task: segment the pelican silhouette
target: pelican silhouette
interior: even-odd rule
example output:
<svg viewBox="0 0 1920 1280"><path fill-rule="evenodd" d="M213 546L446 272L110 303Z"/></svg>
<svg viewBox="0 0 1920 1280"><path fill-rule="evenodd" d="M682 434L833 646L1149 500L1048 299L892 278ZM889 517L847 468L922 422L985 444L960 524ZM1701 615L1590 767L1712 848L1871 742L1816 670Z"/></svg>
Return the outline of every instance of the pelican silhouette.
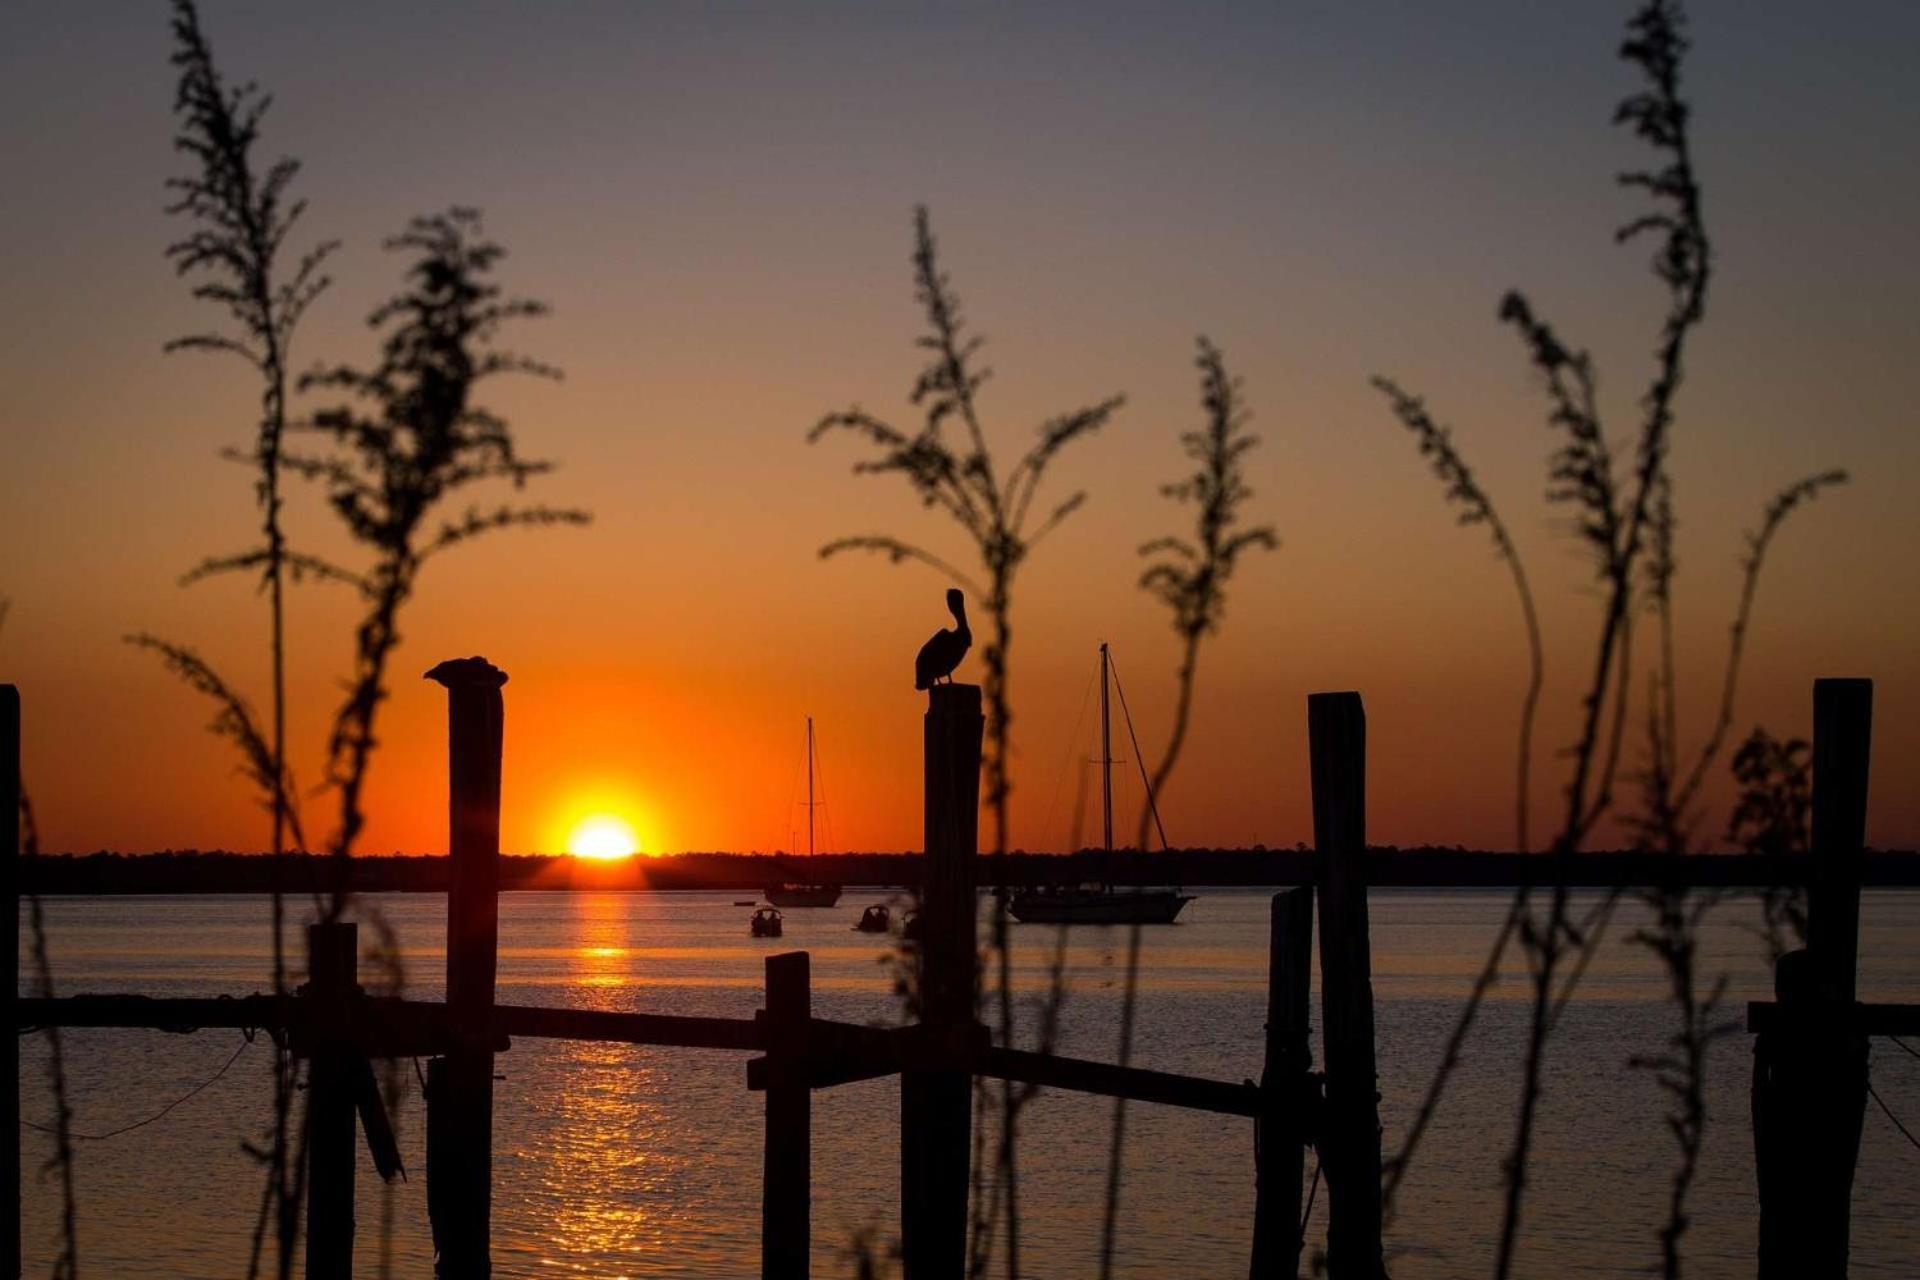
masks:
<svg viewBox="0 0 1920 1280"><path fill-rule="evenodd" d="M948 608L957 622L955 628L938 630L920 649L915 660L915 690L928 690L943 677L951 681L951 675L971 646L972 634L966 618L963 593L957 589L949 589L946 596Z"/></svg>

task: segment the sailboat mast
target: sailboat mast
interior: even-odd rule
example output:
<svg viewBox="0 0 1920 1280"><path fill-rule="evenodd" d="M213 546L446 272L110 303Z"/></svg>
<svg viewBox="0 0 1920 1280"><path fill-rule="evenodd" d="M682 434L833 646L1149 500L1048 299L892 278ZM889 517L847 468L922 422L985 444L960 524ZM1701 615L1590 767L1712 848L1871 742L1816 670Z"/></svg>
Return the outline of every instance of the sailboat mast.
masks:
<svg viewBox="0 0 1920 1280"><path fill-rule="evenodd" d="M1109 855L1112 850L1112 805L1109 694L1109 666L1108 645L1104 642L1100 645L1101 673L1102 792L1103 802L1103 851Z"/></svg>
<svg viewBox="0 0 1920 1280"><path fill-rule="evenodd" d="M815 811L814 798L814 735L812 718L809 714L806 718L807 736L808 811L808 851L810 859L814 854L815 848L814 815Z"/></svg>

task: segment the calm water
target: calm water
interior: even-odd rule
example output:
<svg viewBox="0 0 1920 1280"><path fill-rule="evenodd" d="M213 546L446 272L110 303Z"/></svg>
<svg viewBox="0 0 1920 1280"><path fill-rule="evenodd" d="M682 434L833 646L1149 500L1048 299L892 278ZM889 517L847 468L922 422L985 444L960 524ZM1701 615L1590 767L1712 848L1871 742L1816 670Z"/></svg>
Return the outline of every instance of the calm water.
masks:
<svg viewBox="0 0 1920 1280"><path fill-rule="evenodd" d="M500 1059L495 1132L495 1274L501 1276L743 1276L757 1271L760 1098L745 1091L744 1055L523 1040ZM872 894L851 893L832 911L791 911L780 942L751 941L733 894L507 894L502 899L502 1001L746 1017L760 1004L763 956L780 948L812 952L816 1013L855 1021L897 1020L880 943L849 928ZM1624 942L1631 918L1618 924L1554 1042L1520 1273L1528 1275L1631 1276L1652 1265L1670 1155L1660 1092L1625 1059L1661 1048L1670 1019L1650 957ZM160 1121L114 1140L78 1144L82 1272L93 1275L231 1277L241 1273L260 1180L240 1141L257 1138L268 1111L268 1052L251 1046L222 1079ZM1498 1220L1500 1157L1508 1136L1524 1007L1521 980L1508 978L1470 1040L1463 1069L1404 1188L1390 1241L1399 1279L1487 1274ZM1260 1072L1268 891L1205 891L1177 926L1146 931L1136 1062L1236 1081ZM1131 1110L1120 1275L1171 1278L1245 1273L1253 1174L1251 1122L1137 1106ZM60 991L204 995L261 989L266 979L267 904L262 898L55 899L46 904ZM1373 900L1377 1021L1389 1152L1428 1078L1455 1010L1504 911L1502 894L1380 891ZM1096 1268L1109 1102L1049 1092L1027 1110L1023 1164L1025 1258L1034 1277L1083 1276ZM815 1095L815 1275L851 1275L847 1244L862 1229L897 1232L897 1088L880 1080ZM96 1134L142 1118L212 1075L243 1043L237 1033L78 1032L67 1039L77 1128ZM1686 1249L1692 1276L1751 1276L1755 1215L1747 1110L1750 1040L1735 1033L1715 1051L1711 1125ZM1854 1199L1854 1275L1920 1275L1920 1158L1870 1102ZM423 1112L411 1086L397 1120L413 1180L384 1194L362 1157L360 1272L377 1275L384 1214L395 1276L430 1275L422 1167ZM1074 929L1062 1051L1112 1057L1125 931ZM1861 998L1920 1001L1920 893L1876 893L1863 906ZM393 895L372 899L402 940L410 995L437 997L444 963L442 898ZM1708 936L1708 964L1730 973L1729 1014L1768 988L1749 907L1726 906ZM1875 1087L1911 1128L1920 1117L1920 1061L1881 1041L1872 1054ZM30 1175L49 1147L26 1133L29 1271L51 1260L57 1188ZM1036 992L1056 931L1016 926L1017 991ZM25 1115L44 1121L50 1113L40 1036L22 1041Z"/></svg>

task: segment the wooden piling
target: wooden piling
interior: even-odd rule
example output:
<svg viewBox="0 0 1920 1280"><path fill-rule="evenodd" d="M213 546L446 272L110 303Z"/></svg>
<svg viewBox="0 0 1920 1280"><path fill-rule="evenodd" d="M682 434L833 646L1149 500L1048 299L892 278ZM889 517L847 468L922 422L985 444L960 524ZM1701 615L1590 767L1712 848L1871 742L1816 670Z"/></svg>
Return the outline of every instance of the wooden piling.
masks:
<svg viewBox="0 0 1920 1280"><path fill-rule="evenodd" d="M17 1026L20 887L21 821L21 703L17 686L0 683L0 810L0 884L10 941L0 945L0 991L7 1003L8 1027ZM0 1058L0 1131L8 1135L5 1158L0 1163L0 1202L7 1206L0 1213L0 1261L8 1277L20 1276L20 1212L21 1206L19 1076L18 1036L14 1048Z"/></svg>
<svg viewBox="0 0 1920 1280"><path fill-rule="evenodd" d="M491 1132L494 1060L491 1027L497 965L499 832L505 674L480 657L442 662L426 675L448 688L450 880L447 907L447 1003L453 1040L430 1100L430 1141L437 1136L441 1145L429 1151L430 1196L440 1254L438 1274L448 1280L481 1280L490 1275Z"/></svg>
<svg viewBox="0 0 1920 1280"><path fill-rule="evenodd" d="M1865 679L1821 679L1815 681L1811 848L1816 872L1809 887L1808 950L1825 1026L1815 1108L1825 1121L1816 1132L1812 1166L1817 1175L1807 1205L1812 1214L1807 1235L1815 1251L1805 1275L1846 1276L1850 1249L1850 1204L1867 1099L1868 1042L1854 1024L1857 978L1861 868L1864 846L1871 746L1872 681Z"/></svg>
<svg viewBox="0 0 1920 1280"><path fill-rule="evenodd" d="M925 873L920 907L917 973L922 1023L941 1028L962 1029L975 1019L977 954L975 872L983 717L979 686L948 683L931 688L923 727ZM971 1074L965 1069L914 1068L903 1072L901 1082L901 1223L906 1280L958 1280L965 1270L971 1121Z"/></svg>
<svg viewBox="0 0 1920 1280"><path fill-rule="evenodd" d="M1756 1042L1752 1114L1760 1205L1759 1274L1762 1280L1846 1275L1850 1248L1850 1202L1866 1102L1868 1045L1856 1014L1860 890L1871 740L1872 681L1860 679L1823 679L1815 682L1811 840L1814 868L1808 893L1807 948L1781 957L1775 982L1781 1025L1762 1032Z"/></svg>
<svg viewBox="0 0 1920 1280"><path fill-rule="evenodd" d="M1815 870L1809 889L1808 944L1820 984L1828 998L1850 1005L1856 998L1860 886L1864 842L1871 739L1872 681L1864 679L1821 679L1815 681L1811 847Z"/></svg>
<svg viewBox="0 0 1920 1280"><path fill-rule="evenodd" d="M355 1235L356 1079L357 1054L348 1038L349 1005L357 993L357 924L343 922L311 924L308 928L308 981L304 994L310 1053L307 1099L307 1201L306 1276L311 1280L352 1280Z"/></svg>
<svg viewBox="0 0 1920 1280"><path fill-rule="evenodd" d="M1271 905L1268 995L1264 1067L1261 1079L1263 1110L1256 1129L1256 1203L1250 1275L1253 1280L1295 1280L1301 1248L1302 1186L1306 1125L1312 1098L1309 1014L1310 1000L1313 894L1309 886L1275 893Z"/></svg>
<svg viewBox="0 0 1920 1280"><path fill-rule="evenodd" d="M810 1270L810 1217L811 1087L808 1073L810 1001L809 955L804 951L769 956L766 960L766 1034L767 1054L762 1224L762 1280L805 1280Z"/></svg>
<svg viewBox="0 0 1920 1280"><path fill-rule="evenodd" d="M1381 1280L1385 1275L1382 1244L1381 1135L1378 1106L1365 857L1365 716L1359 693L1333 691L1309 696L1309 732L1319 917L1326 1102L1320 1157L1328 1189L1328 1268L1333 1280Z"/></svg>

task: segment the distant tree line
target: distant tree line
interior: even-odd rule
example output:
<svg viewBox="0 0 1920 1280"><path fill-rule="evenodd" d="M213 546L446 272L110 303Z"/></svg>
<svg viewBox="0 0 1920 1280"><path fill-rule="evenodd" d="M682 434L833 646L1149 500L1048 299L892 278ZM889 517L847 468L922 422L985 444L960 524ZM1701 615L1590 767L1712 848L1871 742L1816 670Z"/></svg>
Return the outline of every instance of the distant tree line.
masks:
<svg viewBox="0 0 1920 1280"><path fill-rule="evenodd" d="M1117 851L1108 858L1092 848L1070 855L1011 852L1004 859L1011 885L1081 884L1104 872L1117 884L1210 886L1278 886L1312 883L1314 854L1303 847ZM42 856L22 864L27 889L48 894L272 893L276 885L273 861L248 853L188 850L133 855L107 852ZM502 855L501 888L510 891L691 890L756 891L787 876L788 864L776 854L694 853L601 863L562 855ZM1657 851L1588 852L1572 868L1576 885L1607 886L1637 880L1654 884L1676 871L1695 885L1740 885L1768 878L1791 884L1806 864L1806 854L1728 854L1691 857L1681 866ZM1399 847L1373 846L1369 882L1379 886L1431 884L1512 888L1521 873L1543 878L1551 864L1513 854L1439 846ZM351 892L445 893L450 862L442 855L356 856L349 871ZM819 854L810 864L821 878L848 885L910 889L920 884L924 859L917 853ZM336 885L339 867L325 854L286 856L277 883L282 893L326 892ZM1910 850L1868 853L1864 881L1875 886L1920 886L1920 855Z"/></svg>

